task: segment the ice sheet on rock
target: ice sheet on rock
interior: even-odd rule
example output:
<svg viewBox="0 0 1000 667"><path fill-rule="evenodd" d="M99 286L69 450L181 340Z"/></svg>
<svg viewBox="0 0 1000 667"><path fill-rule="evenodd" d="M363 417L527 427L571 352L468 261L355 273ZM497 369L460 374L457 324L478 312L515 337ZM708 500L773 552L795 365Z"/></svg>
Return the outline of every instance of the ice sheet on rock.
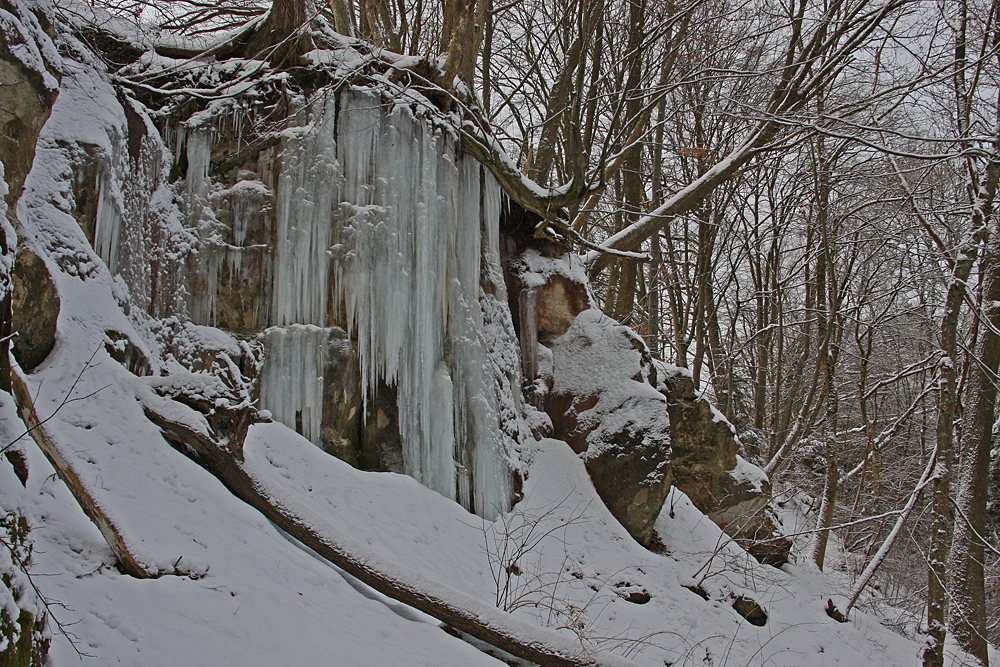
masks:
<svg viewBox="0 0 1000 667"><path fill-rule="evenodd" d="M413 117L407 107L397 106L387 113L373 96L349 91L342 95L338 134L338 154L344 178L341 213L345 221L334 249L337 294L333 302L345 304L347 323L357 331L362 383L369 394L381 379L397 384L400 430L404 445L404 470L431 488L489 517L506 504L508 484L494 385L481 332L483 317L480 301L482 197L481 168L473 159L459 157L451 135ZM499 202L495 185L490 185L488 206ZM442 419L449 424L450 433L440 427ZM490 212L490 229L498 215Z"/></svg>
<svg viewBox="0 0 1000 667"><path fill-rule="evenodd" d="M274 419L293 429L315 444L320 441L324 388L324 375L329 330L313 325L293 325L285 327L271 327L262 334L265 350L265 359L260 378L260 408L270 411Z"/></svg>

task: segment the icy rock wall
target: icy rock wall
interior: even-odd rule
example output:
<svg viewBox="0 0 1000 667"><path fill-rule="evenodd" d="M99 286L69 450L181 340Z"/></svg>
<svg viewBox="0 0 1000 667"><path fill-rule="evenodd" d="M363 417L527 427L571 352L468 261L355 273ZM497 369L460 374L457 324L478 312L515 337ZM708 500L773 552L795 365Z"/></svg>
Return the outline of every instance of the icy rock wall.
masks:
<svg viewBox="0 0 1000 667"><path fill-rule="evenodd" d="M270 312L264 337L266 353L261 379L261 407L318 444L321 432L325 357L331 322L345 322L357 341L362 387L371 397L381 381L396 385L405 472L429 487L488 518L509 506L511 490L508 456L517 446L519 427L501 422L517 418L508 395L518 384L499 369L509 366L494 338L503 325L494 312L484 323L482 279L484 273L499 275L499 186L476 161L458 151L454 135L414 116L407 106L385 107L378 98L360 91L345 91L339 97L318 95L296 118L297 126L283 131L277 161ZM203 229L220 217L198 203L212 200L206 184L212 142L187 137L189 226ZM191 302L194 321L211 324L218 279L209 274L205 293ZM222 241L238 252L242 241L232 223ZM208 274L222 271L222 262L202 268Z"/></svg>
<svg viewBox="0 0 1000 667"><path fill-rule="evenodd" d="M483 230L495 245L499 220L499 189L491 176L484 176L478 162L457 152L452 136L414 118L404 106L387 113L372 97L351 91L342 96L338 151L344 179L338 242L336 249L336 303L343 302L348 323L357 329L363 385L372 391L380 377L396 383L406 472L436 490L487 516L506 506L509 491L497 405L484 337L480 290ZM487 257L498 257L496 246L485 251Z"/></svg>
<svg viewBox="0 0 1000 667"><path fill-rule="evenodd" d="M120 112L119 126L111 126L103 144L89 144L81 141L78 146L71 145L66 149L75 159L74 166L93 164L97 202L93 222L93 247L113 275L119 275L127 286L133 305L155 317L166 317L183 312L184 307L180 256L186 243L181 228L181 218L166 180L170 159L156 129L145 115L128 106L111 110ZM81 225L86 227L85 212L73 211Z"/></svg>

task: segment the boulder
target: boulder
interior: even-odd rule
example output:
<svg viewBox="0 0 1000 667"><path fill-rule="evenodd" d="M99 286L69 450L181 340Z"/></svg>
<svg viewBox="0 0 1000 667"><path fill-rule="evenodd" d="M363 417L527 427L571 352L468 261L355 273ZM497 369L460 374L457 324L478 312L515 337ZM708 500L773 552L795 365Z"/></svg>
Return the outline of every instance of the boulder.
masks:
<svg viewBox="0 0 1000 667"><path fill-rule="evenodd" d="M578 315L565 334L552 342L553 368L553 387L546 400L546 410L552 421L556 437L565 440L583 459L598 493L612 513L638 542L647 545L653 536L653 526L671 485L670 464L671 440L666 398L654 388L655 370L645 344L637 334L592 308Z"/></svg>
<svg viewBox="0 0 1000 667"><path fill-rule="evenodd" d="M657 362L659 388L667 399L672 441L672 454L670 462L673 484L687 495L695 506L759 560L772 565L780 565L787 561L790 543L780 535L773 516L768 513L767 506L771 496L770 482L762 470L738 455L739 443L732 425L708 400L696 394L690 373L685 369Z"/></svg>
<svg viewBox="0 0 1000 667"><path fill-rule="evenodd" d="M30 371L39 365L48 355L55 345L57 321L60 309L60 300L54 283L45 262L32 251L22 246L18 250L12 275L13 291L12 299L13 315L12 326L17 335L13 342L13 355L23 370Z"/></svg>

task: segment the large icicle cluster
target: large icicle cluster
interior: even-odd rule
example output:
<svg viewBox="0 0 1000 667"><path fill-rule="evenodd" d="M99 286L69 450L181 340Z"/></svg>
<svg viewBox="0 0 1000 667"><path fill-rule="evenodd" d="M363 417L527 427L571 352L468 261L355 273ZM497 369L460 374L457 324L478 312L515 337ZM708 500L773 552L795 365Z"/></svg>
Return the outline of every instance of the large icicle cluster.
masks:
<svg viewBox="0 0 1000 667"><path fill-rule="evenodd" d="M348 322L357 329L363 386L373 392L380 377L397 383L399 416L406 472L432 488L489 517L505 506L509 492L501 450L499 419L482 333L483 315L479 302L481 263L481 222L495 239L499 213L498 187L491 177L483 177L479 163L457 152L452 136L414 118L408 108L400 106L387 113L374 98L354 91L342 96L338 152L345 177L341 213L346 216L336 254L336 304L343 300Z"/></svg>
<svg viewBox="0 0 1000 667"><path fill-rule="evenodd" d="M431 488L490 518L510 502L508 454L518 429L501 428L498 383L517 384L498 376L499 365L485 341L481 286L482 256L498 264L499 186L475 160L459 153L454 135L414 116L407 106L385 107L376 96L353 90L319 95L298 114L297 125L282 132L274 194L275 207L269 317L264 318L266 359L261 378L261 407L315 442L320 442L325 364L331 321L345 321L357 340L363 389L371 397L381 381L396 385L405 472ZM216 290L221 276L239 271L239 254L246 235L234 210L225 235L226 254L211 251L220 244L212 232L222 219L207 171L212 147L209 133L188 130L186 140L189 226L198 230L204 256L197 270L204 271L205 294L191 295L191 314L198 323L214 324Z"/></svg>

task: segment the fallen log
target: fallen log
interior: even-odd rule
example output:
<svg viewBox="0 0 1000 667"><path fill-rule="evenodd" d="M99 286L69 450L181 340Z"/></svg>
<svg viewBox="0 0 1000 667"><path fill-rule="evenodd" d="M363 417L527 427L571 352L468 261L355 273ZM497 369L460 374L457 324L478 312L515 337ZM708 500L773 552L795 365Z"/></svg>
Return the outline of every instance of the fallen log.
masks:
<svg viewBox="0 0 1000 667"><path fill-rule="evenodd" d="M280 489L271 486L246 464L243 454L243 444L249 428L256 419L256 410L243 407L232 435L217 442L202 429L192 427L191 419L178 420L176 407L164 404L169 398L147 396L141 398L147 417L160 428L166 440L176 449L196 462L221 481L233 494L259 511L277 526L328 561L377 591L427 614L459 631L513 655L544 667L635 667L631 661L608 653L585 653L578 643L549 630L528 624L492 606L420 575L384 561L365 546L347 538L318 530L302 518L309 511L293 507L293 501L279 499Z"/></svg>
<svg viewBox="0 0 1000 667"><path fill-rule="evenodd" d="M131 551L120 529L91 493L73 467L62 455L46 431L42 422L39 418L25 380L15 365L11 370L11 381L18 414L27 428L27 432L38 445L87 516L98 528L117 559L120 568L125 574L142 579L159 577L159 572L143 565Z"/></svg>

